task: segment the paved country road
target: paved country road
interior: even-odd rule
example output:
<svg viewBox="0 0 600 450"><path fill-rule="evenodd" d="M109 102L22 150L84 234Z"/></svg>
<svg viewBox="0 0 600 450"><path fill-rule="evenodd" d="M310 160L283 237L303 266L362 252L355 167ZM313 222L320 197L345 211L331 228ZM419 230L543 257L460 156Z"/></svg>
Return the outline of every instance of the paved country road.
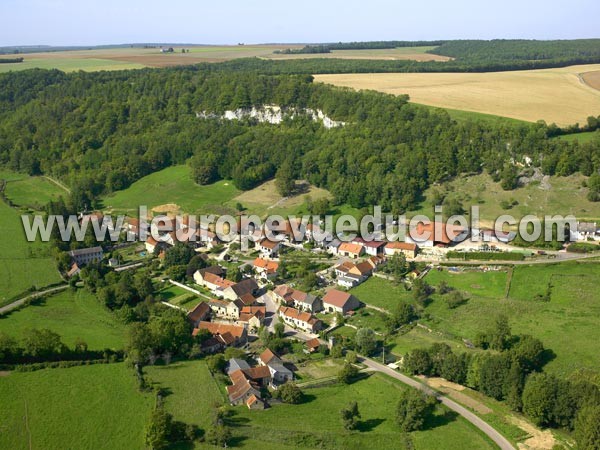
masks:
<svg viewBox="0 0 600 450"><path fill-rule="evenodd" d="M37 292L32 293L22 298L0 308L0 315L10 311L17 308L23 304L28 300L39 296L58 291L63 290L70 286L65 284L45 290Z"/></svg>
<svg viewBox="0 0 600 450"><path fill-rule="evenodd" d="M390 376L412 387L434 395L447 407L460 415L471 423L484 433L497 444L500 449L505 450L515 450L514 446L496 430L479 417L464 407L445 396L439 393L434 391L427 386L386 366L373 360L363 357L358 359L368 367Z"/></svg>

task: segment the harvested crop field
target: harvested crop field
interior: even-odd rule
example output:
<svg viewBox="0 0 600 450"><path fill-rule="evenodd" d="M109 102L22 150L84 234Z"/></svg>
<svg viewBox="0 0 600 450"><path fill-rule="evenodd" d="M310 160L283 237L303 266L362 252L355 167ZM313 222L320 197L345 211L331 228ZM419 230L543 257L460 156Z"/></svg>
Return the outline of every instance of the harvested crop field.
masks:
<svg viewBox="0 0 600 450"><path fill-rule="evenodd" d="M595 89L600 90L600 70L584 73L581 75L584 82L589 86Z"/></svg>
<svg viewBox="0 0 600 450"><path fill-rule="evenodd" d="M471 111L508 117L529 121L543 120L563 126L576 123L585 123L588 116L600 114L600 91L594 89L581 80L580 75L600 71L600 65L584 65L553 69L486 73L407 73L385 74L346 74L316 75L314 80L326 83L358 89L371 89L393 94L408 94L413 102L439 107Z"/></svg>
<svg viewBox="0 0 600 450"><path fill-rule="evenodd" d="M449 61L451 58L444 56L426 53L426 51L435 47L400 47L402 48L382 49L346 50L334 50L330 53L312 54L273 54L268 57L271 59L304 59L311 58L344 59L392 60L436 61Z"/></svg>
<svg viewBox="0 0 600 450"><path fill-rule="evenodd" d="M237 46L184 46L190 52L182 53L182 47L174 47L174 53L161 53L160 48L121 48L44 52L23 54L24 62L3 64L0 67L0 72L38 68L55 68L66 71L83 70L89 71L130 69L148 67L161 67L196 64L203 62L219 62L238 58L255 57L271 57L274 50L299 46L279 45L239 45Z"/></svg>

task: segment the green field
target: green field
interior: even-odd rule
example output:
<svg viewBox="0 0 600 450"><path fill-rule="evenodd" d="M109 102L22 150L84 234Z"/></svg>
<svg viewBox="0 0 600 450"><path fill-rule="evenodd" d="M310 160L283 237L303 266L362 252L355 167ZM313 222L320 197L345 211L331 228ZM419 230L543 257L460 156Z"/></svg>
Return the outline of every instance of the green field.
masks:
<svg viewBox="0 0 600 450"><path fill-rule="evenodd" d="M49 69L56 69L68 72L83 70L88 71L117 70L134 69L144 68L144 65L130 62L96 58L76 59L60 58L62 57L54 58L50 57L42 59L26 59L26 60L20 63L8 63L0 64L0 73L5 72L25 70L34 68Z"/></svg>
<svg viewBox="0 0 600 450"><path fill-rule="evenodd" d="M0 317L0 331L19 339L27 328L47 328L59 334L67 345L73 346L77 339L82 339L93 350L101 350L106 348L117 349L123 349L125 332L126 327L115 318L109 311L105 310L96 298L91 294L81 289L75 292L69 289L55 295L47 297L40 303L33 304L4 316Z"/></svg>
<svg viewBox="0 0 600 450"><path fill-rule="evenodd" d="M586 132L570 134L559 136L555 138L558 139L571 142L576 141L580 143L584 143L589 142L595 139L600 139L600 134L597 130L592 132Z"/></svg>
<svg viewBox="0 0 600 450"><path fill-rule="evenodd" d="M431 110L444 110L449 114L451 118L458 122L480 122L486 124L496 125L501 124L509 125L530 124L530 122L518 119L496 115L456 109L446 108L442 108L421 104L418 105Z"/></svg>
<svg viewBox="0 0 600 450"><path fill-rule="evenodd" d="M49 245L41 242L27 242L19 213L14 209L7 206L4 202L0 201L0 257L0 305L7 299L23 292L33 286L39 288L62 281L51 256Z"/></svg>
<svg viewBox="0 0 600 450"><path fill-rule="evenodd" d="M443 300L436 295L426 310L432 318L424 323L435 329L446 332L458 337L473 339L478 332L487 330L496 316L501 313L508 316L514 334L529 334L539 339L557 355L545 368L550 371L565 376L580 368L597 369L600 365L597 349L597 343L600 336L596 320L600 313L600 294L597 288L600 277L600 263L586 262L543 265L515 265L508 298L504 298L501 280L495 279L501 275L495 272L481 273L455 274L432 272L425 280L434 285L444 279L452 286L468 293L469 299L468 303L453 310L449 309ZM544 293L551 282L551 300L547 302L533 299L536 295ZM497 287L493 290L487 289L483 290L472 287L495 283ZM495 292L500 295L490 297Z"/></svg>
<svg viewBox="0 0 600 450"><path fill-rule="evenodd" d="M178 209L183 212L194 214L205 214L218 211L224 203L236 196L239 192L231 181L219 181L213 184L205 186L199 186L192 181L189 167L185 165L180 165L167 168L149 175L139 180L123 191L119 191L104 199L104 205L106 209L119 212L136 213L139 205L144 205L165 212L174 212ZM171 207L159 208L164 205L171 205Z"/></svg>
<svg viewBox="0 0 600 450"><path fill-rule="evenodd" d="M273 445L284 445L297 448L330 448L363 449L367 448L388 449L404 448L402 436L394 422L395 396L399 395L400 390L407 388L381 375L374 375L369 378L350 385L337 385L306 390L308 401L300 405L278 405L259 413L242 408L237 408L235 417L240 423L249 422L240 430L247 439L242 441L242 447L259 448L261 440ZM466 422L452 413L440 408L437 413L426 425L427 430L411 433L409 438L416 449L464 449L465 442L469 442L469 449L494 448L491 444ZM339 410L353 400L357 402L362 416L359 426L359 431L351 433L344 431L339 416Z"/></svg>
<svg viewBox="0 0 600 450"><path fill-rule="evenodd" d="M0 378L0 448L13 450L30 449L40 450L55 449L143 449L144 430L154 401L151 395L143 395L138 391L134 373L123 364L83 366L65 369L48 369L25 373L14 372Z"/></svg>
<svg viewBox="0 0 600 450"><path fill-rule="evenodd" d="M165 400L165 406L174 416L175 420L198 425L201 429L206 430L211 424L211 412L214 403L224 403L226 398L224 389L220 392L216 383L213 379L204 361L187 361L175 363L167 366L149 366L144 369L147 380L155 386L168 390L169 394Z"/></svg>
<svg viewBox="0 0 600 450"><path fill-rule="evenodd" d="M67 194L64 190L54 183L43 177L33 177L22 174L13 173L13 172L0 171L0 179L5 179L7 182L5 193L8 199L17 206L30 208L36 210L41 210L44 205L53 200L57 200L61 196L66 196Z"/></svg>
<svg viewBox="0 0 600 450"><path fill-rule="evenodd" d="M394 311L399 302L406 301L410 301L411 297L411 293L404 288L403 285L397 285L387 280L377 277L372 277L360 285L354 288L350 291L354 296L364 303L382 308L390 311Z"/></svg>
<svg viewBox="0 0 600 450"><path fill-rule="evenodd" d="M395 396L405 387L382 375L374 375L367 379L348 385L306 389L307 400L301 405L276 405L264 411L250 411L244 406L233 408L234 414L230 421L233 431L236 447L254 449L330 448L364 449L368 448L379 449L404 448L401 434L394 423ZM170 393L166 398L167 409L173 413L176 419L195 424L204 429L210 425L210 408L215 401L222 400L221 393L202 362L195 361L176 364L164 367L152 367L147 369L148 378L160 382L160 387L168 388ZM464 449L467 441L470 449L494 448L492 444L468 423L441 407L435 417L429 421L427 430L409 434L415 449ZM339 416L340 409L352 400L357 400L362 417L360 431L351 433L344 431Z"/></svg>
<svg viewBox="0 0 600 450"><path fill-rule="evenodd" d="M205 299L196 295L191 292L174 285L168 284L155 294L163 301L168 302L174 305L189 309L195 307L197 304Z"/></svg>

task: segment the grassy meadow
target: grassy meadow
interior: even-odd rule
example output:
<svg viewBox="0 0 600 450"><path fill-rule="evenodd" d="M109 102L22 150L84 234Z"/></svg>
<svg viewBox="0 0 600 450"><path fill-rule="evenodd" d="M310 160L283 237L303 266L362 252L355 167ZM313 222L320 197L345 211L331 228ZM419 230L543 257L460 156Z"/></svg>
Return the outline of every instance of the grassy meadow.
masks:
<svg viewBox="0 0 600 450"><path fill-rule="evenodd" d="M423 214L433 214L432 199L436 192L444 193L448 199L458 199L462 204L464 208L468 213L471 205L478 206L482 225L491 226L496 218L504 214L509 214L518 219L529 214L535 214L539 216L560 214L564 215L573 214L579 219L600 219L600 203L587 201L588 188L582 186L587 177L577 174L566 177L544 177L539 181L533 181L526 185L510 191L503 190L499 183L493 181L487 172L478 175L457 178L440 186L430 187L424 192L425 199L421 204L421 209L408 212L407 217L418 213ZM501 202L518 203L509 209L503 209Z"/></svg>
<svg viewBox="0 0 600 450"><path fill-rule="evenodd" d="M518 265L508 271L468 271L456 273L431 271L424 280L435 287L442 281L466 294L469 299L467 303L455 309L449 309L444 300L439 294L433 294L431 303L425 309L427 316L420 321L439 334L416 329L404 335L395 337L392 350L400 354L418 346L426 346L433 341L443 341L459 343L461 338L473 339L480 332L485 332L499 314L507 315L514 334L529 334L541 340L556 355L545 368L549 371L565 376L580 368L597 369L600 365L596 344L600 338L596 320L600 312L600 295L597 289L597 281L600 277L600 265L597 261L554 264ZM414 302L410 294L387 280L373 278L351 291L363 302L390 309L397 303L403 301ZM547 302L536 299L536 295L545 293L550 285L551 299Z"/></svg>
<svg viewBox="0 0 600 450"><path fill-rule="evenodd" d="M503 116L533 122L541 120L561 126L577 123L585 123L588 116L597 114L600 109L600 92L581 82L579 78L580 73L599 70L600 65L583 65L554 69L546 69L504 72L480 73L406 73L384 74L347 74L315 75L316 81L360 89L372 89L394 94L408 94L413 102L434 106Z"/></svg>
<svg viewBox="0 0 600 450"><path fill-rule="evenodd" d="M5 171L0 171L0 179L7 180L5 191L5 195L14 205L35 210L40 210L49 202L57 199L62 196L67 196L66 192L56 184L44 177L34 177L23 174Z"/></svg>
<svg viewBox="0 0 600 450"><path fill-rule="evenodd" d="M580 133L568 134L556 137L555 139L563 140L569 142L578 141L580 144L590 142L594 140L600 139L600 132L596 131L591 132L584 132Z"/></svg>
<svg viewBox="0 0 600 450"><path fill-rule="evenodd" d="M192 214L202 214L218 212L223 209L223 204L235 197L239 192L231 181L222 180L208 186L200 186L194 183L191 177L190 168L184 165L170 167L146 176L132 184L129 188L112 194L104 199L105 209L115 212L136 213L139 205L144 205L161 212L184 212Z"/></svg>
<svg viewBox="0 0 600 450"><path fill-rule="evenodd" d="M250 411L243 406L233 408L233 415L229 420L233 433L236 447L252 449L333 448L363 449L368 448L405 448L404 441L393 420L395 407L394 394L406 388L383 375L374 375L366 379L345 386L336 385L305 390L306 401L299 405L278 404L264 411ZM224 389L218 386L209 373L203 361L177 363L170 366L146 368L147 378L162 388L168 389L169 394L166 398L166 408L174 414L175 419L194 424L205 430L210 425L211 409L215 402L223 401ZM468 441L470 449L494 448L492 444L466 421L443 408L439 409L427 425L427 430L411 433L409 438L417 449L462 449ZM339 415L339 410L352 400L357 400L362 417L358 432L349 433L343 430Z"/></svg>
<svg viewBox="0 0 600 450"><path fill-rule="evenodd" d="M138 69L145 67L144 65L130 62L96 58L76 58L70 59L62 57L52 57L36 59L31 58L25 54L25 61L18 63L8 63L0 64L0 73L38 68L43 69L57 69L66 72L71 72L80 70L89 72L94 71L108 71L115 70Z"/></svg>
<svg viewBox="0 0 600 450"><path fill-rule="evenodd" d="M0 243L0 305L8 299L32 287L39 288L62 281L54 260L51 256L48 244L41 242L28 242L26 238L18 211L7 206L4 202L0 201Z"/></svg>
<svg viewBox="0 0 600 450"><path fill-rule="evenodd" d="M153 396L140 393L132 370L120 364L82 366L64 369L49 369L23 373L13 372L0 378L0 448L16 450L27 449L41 450L62 448L79 449L144 449L144 430L154 402Z"/></svg>
<svg viewBox="0 0 600 450"><path fill-rule="evenodd" d="M24 331L29 328L47 328L61 335L63 341L71 347L79 338L87 343L91 350L101 350L107 348L118 350L123 349L126 326L118 321L109 311L105 309L93 295L82 289L75 291L68 289L57 294L48 297L27 307L0 317L0 333L5 333L18 339L22 336Z"/></svg>

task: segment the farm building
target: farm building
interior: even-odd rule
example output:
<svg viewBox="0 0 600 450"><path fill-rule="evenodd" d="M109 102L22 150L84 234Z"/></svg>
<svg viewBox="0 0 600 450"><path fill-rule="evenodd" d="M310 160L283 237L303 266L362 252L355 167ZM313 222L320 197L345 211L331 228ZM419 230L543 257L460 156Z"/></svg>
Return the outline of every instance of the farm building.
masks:
<svg viewBox="0 0 600 450"><path fill-rule="evenodd" d="M326 312L338 312L344 315L360 306L360 302L352 295L349 293L333 289L326 293L326 294L323 298L323 305Z"/></svg>

